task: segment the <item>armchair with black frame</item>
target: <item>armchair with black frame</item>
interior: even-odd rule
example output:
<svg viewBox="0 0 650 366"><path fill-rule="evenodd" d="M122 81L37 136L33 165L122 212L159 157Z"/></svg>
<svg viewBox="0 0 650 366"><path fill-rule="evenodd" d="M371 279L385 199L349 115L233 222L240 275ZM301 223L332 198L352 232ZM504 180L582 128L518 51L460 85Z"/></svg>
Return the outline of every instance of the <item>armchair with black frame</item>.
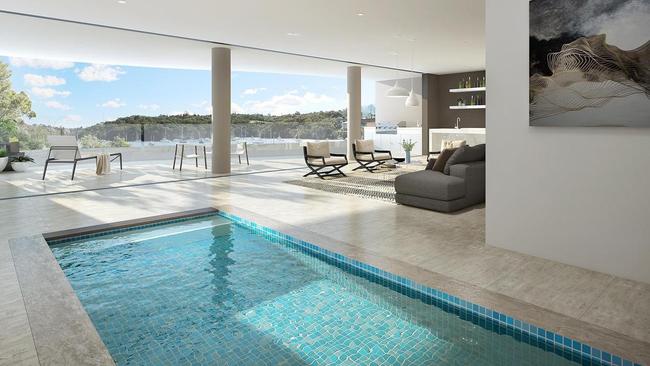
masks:
<svg viewBox="0 0 650 366"><path fill-rule="evenodd" d="M352 170L364 169L372 173L385 163L394 160L390 150L386 150L374 149L374 140L357 140L352 145L353 155L359 166Z"/></svg>
<svg viewBox="0 0 650 366"><path fill-rule="evenodd" d="M347 176L340 170L349 163L345 154L330 153L329 148L329 142L307 142L306 146L303 146L303 151L305 162L310 171L302 176L305 177L315 175L322 179L333 176Z"/></svg>

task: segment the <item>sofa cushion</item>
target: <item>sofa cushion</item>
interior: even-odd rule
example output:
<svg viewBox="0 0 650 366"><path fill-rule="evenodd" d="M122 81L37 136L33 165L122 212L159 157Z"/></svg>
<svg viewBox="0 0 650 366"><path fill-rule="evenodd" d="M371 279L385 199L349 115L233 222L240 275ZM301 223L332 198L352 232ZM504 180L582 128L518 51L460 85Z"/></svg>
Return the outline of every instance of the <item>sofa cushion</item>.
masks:
<svg viewBox="0 0 650 366"><path fill-rule="evenodd" d="M374 147L374 141L372 140L355 140L355 145L357 153L358 152L374 152L375 148Z"/></svg>
<svg viewBox="0 0 650 366"><path fill-rule="evenodd" d="M458 148L447 161L444 167L444 174L449 174L451 165L469 162L477 161L481 161L485 160L485 144L478 144L480 145L470 146L465 145Z"/></svg>
<svg viewBox="0 0 650 366"><path fill-rule="evenodd" d="M311 156L315 156L329 158L330 156L330 151L329 144L326 140L322 142L306 142L307 150L307 154Z"/></svg>
<svg viewBox="0 0 650 366"><path fill-rule="evenodd" d="M443 172L444 169L448 160L454 153L457 149L458 148L447 148L443 150L442 151L436 160L433 166L432 165L432 170L435 171Z"/></svg>
<svg viewBox="0 0 650 366"><path fill-rule="evenodd" d="M423 170L415 172L404 174L397 177L395 181L395 189L397 193L439 200L447 201L462 198L465 194L465 183L464 179L443 174L443 173L430 170Z"/></svg>

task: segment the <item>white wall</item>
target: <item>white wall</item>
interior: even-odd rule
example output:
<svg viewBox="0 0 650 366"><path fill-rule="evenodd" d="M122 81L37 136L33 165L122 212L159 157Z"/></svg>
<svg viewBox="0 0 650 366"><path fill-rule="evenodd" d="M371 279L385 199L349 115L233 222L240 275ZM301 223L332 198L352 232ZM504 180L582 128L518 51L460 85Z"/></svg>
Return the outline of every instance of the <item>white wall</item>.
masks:
<svg viewBox="0 0 650 366"><path fill-rule="evenodd" d="M528 0L487 0L486 14L487 112L487 195L486 240L488 244L620 276L650 283L650 128L606 128L528 127Z"/></svg>
<svg viewBox="0 0 650 366"><path fill-rule="evenodd" d="M395 122L406 121L408 127L415 127L422 119L422 111L421 107L422 99L422 83L421 78L413 78L414 92L417 96L420 105L416 107L409 107L405 106L406 97L402 98L395 98L385 97L386 93L394 84L396 80L376 81L375 105L376 111L376 122ZM411 79L400 79L398 85L410 91L411 85Z"/></svg>

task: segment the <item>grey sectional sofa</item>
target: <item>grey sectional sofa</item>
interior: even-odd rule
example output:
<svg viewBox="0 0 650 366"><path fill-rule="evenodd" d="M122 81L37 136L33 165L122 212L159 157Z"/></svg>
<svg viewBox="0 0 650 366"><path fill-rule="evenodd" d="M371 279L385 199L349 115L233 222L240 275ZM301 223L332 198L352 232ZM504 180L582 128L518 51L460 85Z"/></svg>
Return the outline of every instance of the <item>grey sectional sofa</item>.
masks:
<svg viewBox="0 0 650 366"><path fill-rule="evenodd" d="M458 163L452 164L448 166L449 175L428 169L398 176L395 181L396 201L402 204L443 212L453 212L485 201L485 164L484 155L481 160Z"/></svg>

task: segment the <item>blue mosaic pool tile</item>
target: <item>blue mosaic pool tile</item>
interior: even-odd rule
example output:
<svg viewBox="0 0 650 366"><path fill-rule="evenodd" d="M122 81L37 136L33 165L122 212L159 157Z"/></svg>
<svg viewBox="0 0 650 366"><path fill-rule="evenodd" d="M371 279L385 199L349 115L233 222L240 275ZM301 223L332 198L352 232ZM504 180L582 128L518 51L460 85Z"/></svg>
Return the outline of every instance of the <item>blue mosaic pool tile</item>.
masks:
<svg viewBox="0 0 650 366"><path fill-rule="evenodd" d="M577 351L580 351L581 349L581 343L579 341L573 340L573 344L572 348Z"/></svg>
<svg viewBox="0 0 650 366"><path fill-rule="evenodd" d="M607 362L611 362L611 354L607 352L603 351L602 354L602 359Z"/></svg>
<svg viewBox="0 0 650 366"><path fill-rule="evenodd" d="M223 211L217 212L118 229L103 232L48 241L48 244L53 245L115 233L169 224L217 215L224 217L238 224L260 233L274 243L280 243L309 254L345 270L392 288L401 293L414 298L418 298L427 303L433 304L447 311L456 313L487 328L494 328L504 334L509 334L527 343L556 353L566 358L576 360L588 365L593 362L602 363L606 365L641 365L601 351L588 345L552 332L479 305L459 298L439 290L430 288L416 283L411 280L382 270L376 267L354 260L340 254L329 251L311 243L296 238Z"/></svg>

